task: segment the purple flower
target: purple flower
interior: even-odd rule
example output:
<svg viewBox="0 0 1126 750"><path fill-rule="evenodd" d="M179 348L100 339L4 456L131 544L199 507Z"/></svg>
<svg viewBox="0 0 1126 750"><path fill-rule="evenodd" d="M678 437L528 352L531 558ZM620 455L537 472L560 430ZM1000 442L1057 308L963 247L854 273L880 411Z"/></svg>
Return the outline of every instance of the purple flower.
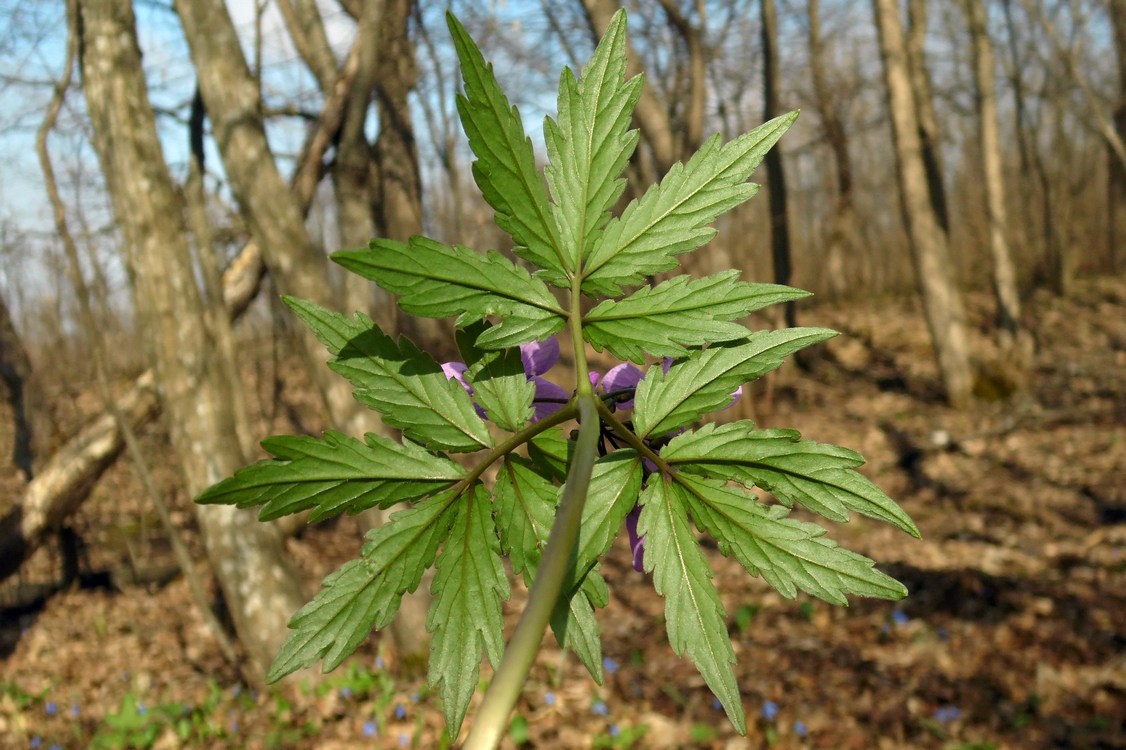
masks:
<svg viewBox="0 0 1126 750"><path fill-rule="evenodd" d="M363 724L362 732L365 737L373 737L377 736L378 730L377 725L375 721L368 721Z"/></svg>
<svg viewBox="0 0 1126 750"><path fill-rule="evenodd" d="M604 670L610 674L615 674L618 670L618 664L612 657L603 657L602 663Z"/></svg>
<svg viewBox="0 0 1126 750"><path fill-rule="evenodd" d="M52 701L48 701L45 705L45 709L46 713L50 716L55 716L58 712L58 706L56 702Z"/></svg>
<svg viewBox="0 0 1126 750"><path fill-rule="evenodd" d="M762 717L768 721L772 721L776 718L779 711L778 705L774 702L768 699L763 705L761 711Z"/></svg>
<svg viewBox="0 0 1126 750"><path fill-rule="evenodd" d="M635 570L639 572L644 572L644 536L639 536L637 528L641 510L640 506L635 506L629 513L626 518L626 528L632 553L632 563Z"/></svg>
<svg viewBox="0 0 1126 750"><path fill-rule="evenodd" d="M945 705L935 710L933 718L940 723L950 723L959 719L961 715L961 711L958 707L951 705Z"/></svg>
<svg viewBox="0 0 1126 750"><path fill-rule="evenodd" d="M803 738L808 735L808 729L806 724L803 721L799 720L794 723L794 731L797 736Z"/></svg>

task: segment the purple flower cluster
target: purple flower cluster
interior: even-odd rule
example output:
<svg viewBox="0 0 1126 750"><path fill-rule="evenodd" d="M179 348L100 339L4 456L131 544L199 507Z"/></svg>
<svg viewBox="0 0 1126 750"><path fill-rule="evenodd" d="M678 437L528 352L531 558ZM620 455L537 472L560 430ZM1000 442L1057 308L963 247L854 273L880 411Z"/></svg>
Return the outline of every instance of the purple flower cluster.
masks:
<svg viewBox="0 0 1126 750"><path fill-rule="evenodd" d="M572 394L562 387L544 377L559 361L560 347L557 337L553 336L543 341L524 344L519 347L525 375L535 386L532 421L540 421L559 411L570 401ZM594 371L589 372L590 383L596 392L613 401L616 411L627 411L633 408L635 390L646 374L630 363L620 363L607 370L604 374ZM639 536L637 528L640 515L640 506L635 506L626 517L625 524L632 554L632 566L639 572L643 572L644 550L644 537ZM457 380L472 397L474 391L465 377L466 363L453 361L441 364L441 368L449 379ZM739 400L743 390L740 386L732 392L732 399L725 408L732 406ZM666 374L674 362L670 357L662 361L662 369ZM646 459L644 471L653 472L656 468ZM478 413L484 418L484 411L477 405Z"/></svg>

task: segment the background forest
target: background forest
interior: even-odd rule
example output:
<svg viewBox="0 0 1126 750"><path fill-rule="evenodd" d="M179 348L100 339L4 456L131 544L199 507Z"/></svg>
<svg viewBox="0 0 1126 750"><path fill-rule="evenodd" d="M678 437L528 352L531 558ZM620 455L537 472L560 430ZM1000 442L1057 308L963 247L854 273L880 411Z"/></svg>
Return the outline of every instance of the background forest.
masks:
<svg viewBox="0 0 1126 750"><path fill-rule="evenodd" d="M800 119L754 176L761 194L720 221L717 240L685 261L698 274L739 267L745 280L787 282L816 296L750 322L757 329L797 323L835 328L844 334L752 386L730 417L798 427L808 438L855 447L870 460L863 471L905 507L924 533L920 543L858 520L843 530L842 543L874 558L912 592L900 605L862 600L843 610L804 598L788 601L715 555L751 731L738 738L694 671L655 636L662 605L619 544L604 568L614 596L601 618L609 678L601 688L551 642L540 654L508 743L539 747L1116 748L1126 739L1126 0L645 0L628 2L632 69L646 73L627 200L719 132L729 139L786 110L801 109ZM620 3L609 0L446 2L419 0L0 0L0 674L0 747L439 747L442 715L426 687L426 586L338 672L261 684L293 613L382 519L376 510L313 527L299 521L259 524L252 513L190 503L193 496L263 454L257 442L270 434L390 432L325 365L324 347L296 324L278 296L289 293L343 312L362 311L444 360L455 359L449 323L400 317L385 293L327 263L328 252L421 233L480 249L509 250L474 182L454 103L459 76L442 15L453 9L491 61L538 149L562 65L581 66ZM514 623L526 592L516 580L505 616Z"/></svg>

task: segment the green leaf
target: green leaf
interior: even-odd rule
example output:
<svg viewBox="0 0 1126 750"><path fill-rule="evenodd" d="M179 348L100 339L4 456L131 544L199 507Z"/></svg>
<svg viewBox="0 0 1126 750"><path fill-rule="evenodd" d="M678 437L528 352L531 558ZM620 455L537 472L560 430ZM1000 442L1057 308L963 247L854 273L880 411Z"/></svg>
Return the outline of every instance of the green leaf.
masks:
<svg viewBox="0 0 1126 750"><path fill-rule="evenodd" d="M645 355L679 357L689 353L688 347L745 338L749 331L742 325L730 322L767 305L808 296L808 292L772 284L753 284L739 281L739 270L731 270L696 280L684 274L652 287L645 286L622 300L605 300L584 316L584 337L600 352L604 347L617 357L643 364Z"/></svg>
<svg viewBox="0 0 1126 750"><path fill-rule="evenodd" d="M410 508L394 513L384 525L369 532L360 558L350 561L324 579L320 592L291 618L288 625L293 630L269 670L266 681L273 682L320 659L324 660L323 671L328 672L337 666L358 647L373 629L380 629L390 623L400 604L402 595L417 588L425 571L433 562L438 547L455 516L449 510L454 497L450 492L425 500Z"/></svg>
<svg viewBox="0 0 1126 750"><path fill-rule="evenodd" d="M313 508L310 520L314 522L345 512L353 514L374 506L388 507L398 502L423 497L448 487L464 475L464 470L454 462L406 442L401 444L374 434L367 434L366 443L330 429L321 440L305 436L279 436L266 439L261 445L275 458L245 467L202 493L195 501L204 504L233 504L240 508L264 505L258 517L265 522Z"/></svg>
<svg viewBox="0 0 1126 750"><path fill-rule="evenodd" d="M544 171L556 206L555 214L563 247L569 251L571 267L577 267L579 258L590 248L609 218L610 211L623 192L626 182L620 176L638 142L638 131L628 128L641 91L641 75L625 82L626 62L626 20L624 11L618 10L579 80L565 67L560 78L557 122L548 117L543 128L550 162Z"/></svg>
<svg viewBox="0 0 1126 750"><path fill-rule="evenodd" d="M621 532L625 518L638 502L642 479L642 464L640 456L631 449L620 449L599 458L595 463L581 520L578 538L576 544L574 573L568 577L564 587L565 592L574 591L597 562L609 549L615 537Z"/></svg>
<svg viewBox="0 0 1126 750"><path fill-rule="evenodd" d="M399 306L408 313L428 317L458 316L455 325L462 327L490 315L503 317L504 321L489 332L493 348L543 339L561 328L565 322L563 311L545 283L497 252L479 253L464 247L447 245L416 235L407 243L374 238L367 249L348 250L334 253L332 259L349 270L372 280L399 297Z"/></svg>
<svg viewBox="0 0 1126 750"><path fill-rule="evenodd" d="M825 536L826 530L815 524L787 518L789 511L780 505L764 506L745 491L727 487L723 481L706 479L683 472L677 475L677 481L686 487L690 510L697 526L716 539L723 554L734 557L753 575L759 575L786 597L793 599L799 589L835 604L847 606L847 594L897 600L907 596L907 589L896 580L874 569L872 560L842 548Z"/></svg>
<svg viewBox="0 0 1126 750"><path fill-rule="evenodd" d="M503 566L487 493L482 486L477 487L456 506L456 516L436 566L436 572L431 588L434 598L427 620L427 629L433 634L429 667L429 683L441 693L446 724L451 736L456 737L478 681L482 647L494 667L499 664L504 645L501 599L507 600L510 590Z"/></svg>
<svg viewBox="0 0 1126 750"><path fill-rule="evenodd" d="M558 490L550 480L537 471L529 461L510 454L502 464L496 480L493 502L502 551L509 555L514 573L522 575L529 588L534 580L555 516ZM550 620L559 645L572 648L597 682L602 682L601 650L597 623L593 615L593 608L585 591L578 591L573 597L564 593Z"/></svg>
<svg viewBox="0 0 1126 750"><path fill-rule="evenodd" d="M575 447L575 440L564 437L561 430L548 430L534 436L527 445L528 454L531 459L542 471L547 472L555 479L565 482L571 457Z"/></svg>
<svg viewBox="0 0 1126 750"><path fill-rule="evenodd" d="M638 533L645 537L644 569L652 574L656 591L665 598L665 618L670 645L678 655L688 654L740 733L746 734L746 722L733 667L735 657L728 635L724 609L712 581L713 573L699 546L688 520L686 490L662 476L653 474L641 494L642 511L638 523Z"/></svg>
<svg viewBox="0 0 1126 750"><path fill-rule="evenodd" d="M510 104L497 82L491 64L486 63L480 51L463 27L451 14L447 12L447 21L461 66L465 93L457 98L457 108L472 149L477 158L472 167L473 175L485 199L496 212L496 223L514 238L516 254L546 271L545 278L558 285L563 285L575 269L570 257L563 252L546 188L537 169L531 141L525 134L518 109Z"/></svg>
<svg viewBox="0 0 1126 750"><path fill-rule="evenodd" d="M511 454L505 458L498 473L494 490L494 504L497 528L500 535L502 550L510 556L513 572L519 574L534 572L538 564L555 515L558 489L526 460Z"/></svg>
<svg viewBox="0 0 1126 750"><path fill-rule="evenodd" d="M774 119L723 145L718 134L707 140L687 163L674 165L660 183L652 187L638 200L631 202L619 218L612 219L584 263L583 291L591 296L620 294L622 287L640 284L646 276L672 269L678 264L675 255L693 250L711 239L717 231L708 226L715 218L753 196L758 186L745 182L768 151L797 118L797 111Z"/></svg>
<svg viewBox="0 0 1126 750"><path fill-rule="evenodd" d="M639 437L665 434L690 423L706 413L724 408L730 403L735 389L779 367L785 357L804 347L824 341L836 335L834 331L818 328L794 328L752 333L741 342L694 351L688 358L675 362L665 374L660 366L651 367L637 387L633 421Z"/></svg>
<svg viewBox="0 0 1126 750"><path fill-rule="evenodd" d="M920 536L917 527L900 507L869 480L852 469L865 463L860 455L848 449L801 439L798 431L781 429L755 430L752 422L740 421L719 426L707 425L696 431L677 436L660 452L664 459L685 471L734 480L768 490L787 506L799 502L812 511L836 521L849 521L849 510L887 522L916 537Z"/></svg>
<svg viewBox="0 0 1126 750"><path fill-rule="evenodd" d="M479 348L473 343L490 326L483 322L463 330L458 330L456 336L459 349L468 368L465 375L473 390L473 397L486 412L489 419L502 428L514 432L522 428L532 416L532 404L535 394L535 385L527 377L519 349L513 348L496 351L486 351Z"/></svg>
<svg viewBox="0 0 1126 750"><path fill-rule="evenodd" d="M403 336L396 342L384 333L365 315L357 313L353 320L307 301L285 296L284 301L307 323L335 357L329 363L330 367L352 382L356 399L380 412L386 423L401 429L407 437L429 448L456 451L471 451L493 446L487 425L478 415L471 399L460 384L450 380L434 360Z"/></svg>

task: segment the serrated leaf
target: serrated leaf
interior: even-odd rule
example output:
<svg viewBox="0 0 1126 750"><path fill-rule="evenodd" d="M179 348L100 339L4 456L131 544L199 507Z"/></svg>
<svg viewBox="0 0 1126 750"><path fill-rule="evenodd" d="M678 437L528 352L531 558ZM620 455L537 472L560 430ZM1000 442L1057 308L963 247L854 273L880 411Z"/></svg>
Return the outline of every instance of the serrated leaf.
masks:
<svg viewBox="0 0 1126 750"><path fill-rule="evenodd" d="M400 604L402 595L417 588L425 571L433 562L437 549L454 516L449 510L454 497L450 492L425 500L410 508L394 513L384 525L369 532L360 558L350 561L324 579L320 592L289 620L292 631L269 670L266 682L273 682L320 659L324 660L323 671L327 672L335 668L362 643L373 629L380 629L390 623Z"/></svg>
<svg viewBox="0 0 1126 750"><path fill-rule="evenodd" d="M502 464L497 476L493 500L497 529L500 535L501 549L509 555L514 573L522 575L530 588L539 565L555 516L558 489L528 461L510 454ZM585 591L580 591L571 596L564 592L551 618L552 628L560 645L572 648L598 683L602 681L601 653L597 622L594 618L591 603Z"/></svg>
<svg viewBox="0 0 1126 750"><path fill-rule="evenodd" d="M797 430L756 430L751 422L739 421L720 426L706 425L699 430L678 435L661 452L662 458L685 471L734 480L766 489L788 506L797 501L810 510L833 520L848 521L850 510L887 522L916 537L920 536L916 525L900 507L869 480L852 469L865 463L861 455L844 448L801 439Z"/></svg>
<svg viewBox="0 0 1126 750"><path fill-rule="evenodd" d="M472 167L474 177L485 199L495 211L497 225L512 236L516 244L514 253L545 270L545 278L557 285L566 285L566 280L575 269L568 255L563 252L546 187L537 169L531 141L525 134L519 112L509 101L497 83L491 64L486 63L480 51L460 23L448 12L447 21L460 63L465 93L457 97L457 108L471 148L477 158Z"/></svg>
<svg viewBox="0 0 1126 750"><path fill-rule="evenodd" d="M747 492L727 487L723 481L706 479L684 472L677 474L677 481L686 487L690 511L698 526L716 540L723 554L735 557L751 574L760 576L787 598L794 598L799 589L832 603L847 607L847 594L897 600L907 596L907 590L902 584L874 568L874 561L838 546L834 541L825 536L826 530L815 524L787 518L789 511L780 505L764 506Z"/></svg>
<svg viewBox="0 0 1126 750"><path fill-rule="evenodd" d="M310 521L317 521L345 512L353 514L374 506L387 507L398 502L423 497L446 488L464 476L464 469L448 459L428 452L410 443L398 443L374 434L368 434L364 442L330 429L321 440L305 436L267 438L262 445L274 458L245 467L207 490L195 500L202 504L231 504L244 508L262 505L259 520L267 521L311 509Z"/></svg>
<svg viewBox="0 0 1126 750"><path fill-rule="evenodd" d="M766 154L798 116L793 112L774 119L723 145L718 135L709 138L687 163L674 165L659 184L652 186L640 199L630 203L619 218L612 219L583 264L583 291L591 296L620 294L623 287L642 283L646 276L672 269L677 265L676 255L693 250L711 239L717 231L708 226L715 218L753 196L758 186L745 182Z"/></svg>
<svg viewBox="0 0 1126 750"><path fill-rule="evenodd" d="M652 287L645 286L621 300L604 300L584 317L584 337L598 350L606 349L619 358L643 364L646 354L661 357L680 357L689 353L689 347L744 338L749 333L743 325L730 322L768 305L809 296L807 292L774 284L753 284L739 281L740 272L735 269L697 279L681 275Z"/></svg>
<svg viewBox="0 0 1126 750"><path fill-rule="evenodd" d="M687 358L674 363L666 374L660 366L651 367L637 387L633 421L638 436L663 435L694 421L706 413L721 409L730 404L735 389L771 371L781 365L785 357L807 346L824 341L836 335L834 331L818 328L793 328L752 333L742 341L695 351Z"/></svg>
<svg viewBox="0 0 1126 750"><path fill-rule="evenodd" d="M333 260L349 270L374 281L387 290L399 296L398 304L405 312L426 317L458 316L455 325L462 327L491 315L504 319L490 331L490 340L507 342L504 346L545 338L565 324L564 313L544 282L496 252L479 253L465 247L448 245L416 235L406 243L374 238L368 248L338 252L332 255Z"/></svg>
<svg viewBox="0 0 1126 750"><path fill-rule="evenodd" d="M594 465L576 544L574 573L568 576L563 591L574 591L597 562L609 549L614 539L621 531L626 516L637 505L642 481L642 464L640 456L631 449L620 449L599 458Z"/></svg>
<svg viewBox="0 0 1126 750"><path fill-rule="evenodd" d="M561 430L548 430L534 436L527 445L529 457L541 470L548 473L556 480L565 481L571 457L575 447L575 441L564 437Z"/></svg>
<svg viewBox="0 0 1126 750"><path fill-rule="evenodd" d="M644 569L652 574L655 590L665 598L665 618L670 645L678 655L688 654L740 733L746 733L746 722L733 667L735 656L729 639L723 605L712 582L713 573L699 546L688 520L686 491L666 478L654 473L641 494L642 509L637 532L645 537Z"/></svg>
<svg viewBox="0 0 1126 750"><path fill-rule="evenodd" d="M559 86L557 122L549 117L545 120L544 131L549 160L545 175L556 207L555 214L563 247L570 252L571 267L577 267L579 258L589 249L608 219L611 209L623 192L626 182L620 176L638 142L638 131L628 128L641 91L641 75L625 82L626 62L626 20L624 10L615 14L589 62L578 81L570 69L564 67Z"/></svg>
<svg viewBox="0 0 1126 750"><path fill-rule="evenodd" d="M401 429L407 437L429 448L456 451L471 451L493 446L487 425L478 415L471 399L460 384L450 380L434 360L403 336L397 342L385 334L365 315L357 313L354 318L348 318L308 301L285 296L285 301L313 330L334 356L328 365L352 383L356 399L381 413L386 423Z"/></svg>
<svg viewBox="0 0 1126 750"><path fill-rule="evenodd" d="M532 403L535 395L535 385L527 377L519 349L514 348L491 351L481 350L473 342L490 327L487 323L481 322L456 333L457 344L467 367L465 375L473 390L473 397L486 412L489 419L502 428L514 432L522 428L533 415Z"/></svg>
<svg viewBox="0 0 1126 750"><path fill-rule="evenodd" d="M504 645L501 600L507 600L510 590L503 566L487 493L483 487L477 485L471 494L463 498L456 506L455 520L438 559L431 589L434 599L427 618L427 629L433 634L429 667L429 684L440 691L447 728L452 736L457 736L471 698L478 682L482 648L495 668L499 663Z"/></svg>

